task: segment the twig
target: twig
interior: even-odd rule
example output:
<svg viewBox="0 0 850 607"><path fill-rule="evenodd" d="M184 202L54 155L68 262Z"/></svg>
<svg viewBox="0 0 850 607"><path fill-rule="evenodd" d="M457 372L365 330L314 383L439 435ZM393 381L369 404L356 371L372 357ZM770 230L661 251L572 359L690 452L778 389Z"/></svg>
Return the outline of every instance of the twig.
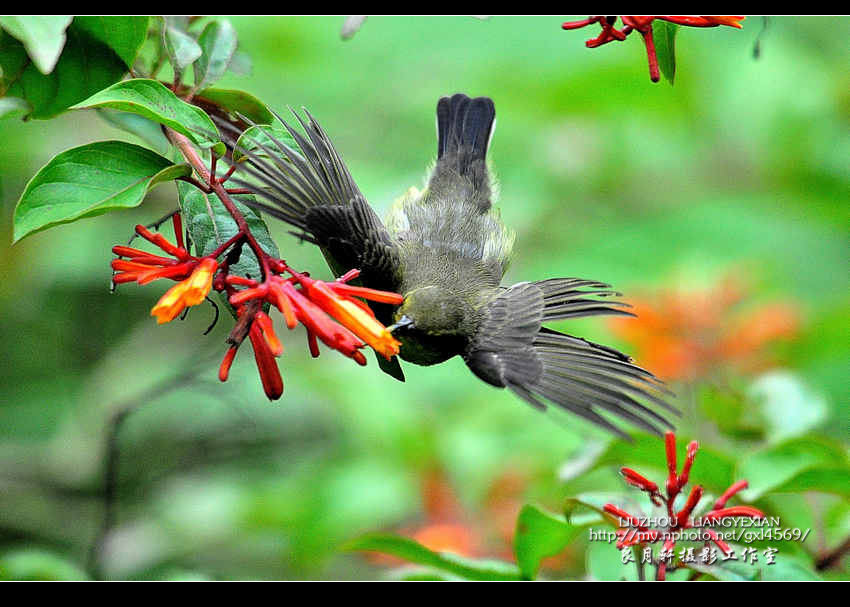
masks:
<svg viewBox="0 0 850 607"><path fill-rule="evenodd" d="M831 568L839 564L841 560L850 550L850 536L848 536L838 547L817 560L816 565L816 569L819 571L823 571Z"/></svg>
<svg viewBox="0 0 850 607"><path fill-rule="evenodd" d="M207 356L200 360L193 360L191 365L175 376L161 381L140 394L113 407L113 412L107 425L103 493L103 517L99 533L93 541L88 556L87 567L94 579L102 579L102 570L99 560L105 541L115 524L119 455L118 435L127 417L141 407L161 397L171 391L184 386L193 380L204 367Z"/></svg>

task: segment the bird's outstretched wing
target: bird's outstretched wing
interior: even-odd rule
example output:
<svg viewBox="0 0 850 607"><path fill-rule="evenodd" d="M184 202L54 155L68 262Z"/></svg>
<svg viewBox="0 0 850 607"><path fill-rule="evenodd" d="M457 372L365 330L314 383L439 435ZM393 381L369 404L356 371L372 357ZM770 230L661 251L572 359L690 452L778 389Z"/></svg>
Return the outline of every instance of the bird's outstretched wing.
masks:
<svg viewBox="0 0 850 607"><path fill-rule="evenodd" d="M251 180L236 178L231 179L236 185L251 190L259 201L247 204L284 221L296 228L298 236L320 246L332 270L339 275L351 269L359 268L361 284L372 288L394 291L400 286L398 249L388 232L355 183L348 169L324 130L306 110L307 121L296 114L304 135L277 116L300 149L295 149L272 135L264 143L258 140L251 143L252 150L239 149L245 159L236 175L247 174ZM229 134L227 143L234 148L239 132L220 127Z"/></svg>
<svg viewBox="0 0 850 607"><path fill-rule="evenodd" d="M646 401L674 413L679 413L661 397L671 392L649 372L632 363L629 357L611 348L545 328L541 324L555 320L605 314L630 315L624 303L604 299L618 294L602 283L572 278L563 278L536 282L523 282L506 289L488 305L479 329L464 354L465 362L479 378L498 387L506 387L537 408L545 409L547 400L621 436L627 435L599 412L607 412L654 434L672 426L665 418L646 405Z"/></svg>

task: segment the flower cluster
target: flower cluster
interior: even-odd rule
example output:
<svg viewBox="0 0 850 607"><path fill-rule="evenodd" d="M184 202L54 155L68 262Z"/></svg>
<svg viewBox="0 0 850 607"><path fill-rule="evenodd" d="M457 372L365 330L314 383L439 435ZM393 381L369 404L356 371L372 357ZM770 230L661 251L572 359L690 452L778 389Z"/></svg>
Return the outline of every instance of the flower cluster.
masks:
<svg viewBox="0 0 850 607"><path fill-rule="evenodd" d="M288 328L293 329L300 323L306 328L309 348L314 357L319 355L318 340L365 366L366 360L360 349L368 345L388 359L398 353L400 344L362 300L398 305L403 300L402 295L346 284L359 276L359 270L352 270L333 282L320 281L293 270L282 260L274 258L257 248L265 278L261 281L229 273L230 253L238 250L249 238L241 232L224 243L209 255L202 257L192 256L183 244L182 222L178 213L172 216L177 245L139 225L136 233L172 257L164 257L127 246L115 246L112 251L119 257L112 261L115 283L137 282L142 285L162 277L178 281L160 299L150 312L162 323L171 321L187 308L203 302L211 290L225 293L237 316L237 322L228 339L229 346L219 369L219 380L226 381L237 350L246 337L250 338L264 391L271 400L279 399L283 390L283 382L275 359L282 354L283 348L266 311L271 305L280 311Z"/></svg>
<svg viewBox="0 0 850 607"><path fill-rule="evenodd" d="M710 511L698 518L692 516L704 493L702 486L694 484L681 508L677 510L675 506L676 499L688 483L690 473L699 445L695 440L688 444L686 457L682 470L678 472L675 434L668 431L665 435L665 444L668 473L663 494L658 485L632 469L624 467L619 470L627 483L647 493L654 506L666 507L668 525L662 529L651 529L642 520L609 503L604 505L604 511L619 518L626 526L618 529L616 547L621 549L633 546L663 541L663 551L671 555L675 544L676 532L696 526L702 527L705 534L726 556L731 553L731 547L710 528L710 524L719 520L733 517L764 518L764 514L758 509L746 506L726 507L728 500L749 485L746 480L739 481L730 486L714 503ZM665 580L667 571L667 561L660 558L657 567L657 580Z"/></svg>
<svg viewBox="0 0 850 607"><path fill-rule="evenodd" d="M636 350L636 355L648 369L663 379L692 381L729 370L741 373L750 373L774 366L775 346L794 337L799 332L802 318L798 307L789 301L777 301L754 305L746 305L749 298L744 279L731 275L708 288L692 291L672 290L630 299L637 318L627 323L614 318L608 323L612 331Z"/></svg>
<svg viewBox="0 0 850 607"><path fill-rule="evenodd" d="M647 53L651 80L656 83L660 78L659 67L653 37L652 21L658 19L685 26L696 27L713 27L724 25L739 28L743 26L739 23L746 17L740 16L620 16L624 25L622 29L616 29L617 16L591 16L584 20L563 23L562 28L566 30L578 29L598 22L603 31L596 37L586 41L586 46L591 49L615 40L623 42L631 31L638 31L643 38Z"/></svg>

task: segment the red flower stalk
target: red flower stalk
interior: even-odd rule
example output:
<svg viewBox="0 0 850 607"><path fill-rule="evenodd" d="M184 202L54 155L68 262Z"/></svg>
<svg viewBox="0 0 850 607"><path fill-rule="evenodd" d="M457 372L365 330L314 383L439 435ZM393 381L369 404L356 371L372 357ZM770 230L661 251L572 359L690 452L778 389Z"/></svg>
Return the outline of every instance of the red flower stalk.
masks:
<svg viewBox="0 0 850 607"><path fill-rule="evenodd" d="M703 487L698 485L692 487L683 506L676 512L675 499L688 483L691 469L699 446L695 440L688 444L686 458L680 474L678 471L675 433L669 432L665 434L666 463L668 471L664 495L659 490L658 485L632 469L623 467L620 471L627 483L647 493L655 506L665 506L668 515L666 528L652 529L640 523L641 519L610 503L604 505L603 510L607 513L618 517L621 524L629 525L616 530L617 541L616 545L618 549L664 541L663 552L669 555L677 543L673 533L699 525L708 540L714 543L726 555L730 554L731 548L710 526L713 522L732 517L764 518L764 514L758 509L747 506L724 507L728 500L741 490L747 487L747 481L738 481L728 488L715 502L712 510L701 517L692 516L704 494ZM659 558L657 564L657 580L664 580L669 567L667 558Z"/></svg>
<svg viewBox="0 0 850 607"><path fill-rule="evenodd" d="M656 18L683 26L698 27L714 27L722 25L738 28L742 28L740 22L746 18L742 16L621 16L624 26L621 31L614 27L618 16L591 16L584 20L562 23L562 29L569 30L581 28L596 23L600 25L602 30L598 37L587 40L585 44L589 48L594 48L615 40L623 42L631 31L636 30L641 34L646 48L651 81L656 82L660 79L658 62L653 37L652 23Z"/></svg>

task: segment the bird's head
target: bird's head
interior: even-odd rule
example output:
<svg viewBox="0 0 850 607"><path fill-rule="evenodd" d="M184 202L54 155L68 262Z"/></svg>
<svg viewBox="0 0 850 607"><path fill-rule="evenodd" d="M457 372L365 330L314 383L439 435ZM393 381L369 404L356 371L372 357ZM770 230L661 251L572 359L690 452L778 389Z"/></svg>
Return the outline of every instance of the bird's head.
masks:
<svg viewBox="0 0 850 607"><path fill-rule="evenodd" d="M394 331L415 331L431 336L440 336L457 335L463 332L467 310L467 304L459 297L447 289L437 286L428 286L413 291L407 294L403 302L396 311L394 315L394 324L390 329Z"/></svg>

